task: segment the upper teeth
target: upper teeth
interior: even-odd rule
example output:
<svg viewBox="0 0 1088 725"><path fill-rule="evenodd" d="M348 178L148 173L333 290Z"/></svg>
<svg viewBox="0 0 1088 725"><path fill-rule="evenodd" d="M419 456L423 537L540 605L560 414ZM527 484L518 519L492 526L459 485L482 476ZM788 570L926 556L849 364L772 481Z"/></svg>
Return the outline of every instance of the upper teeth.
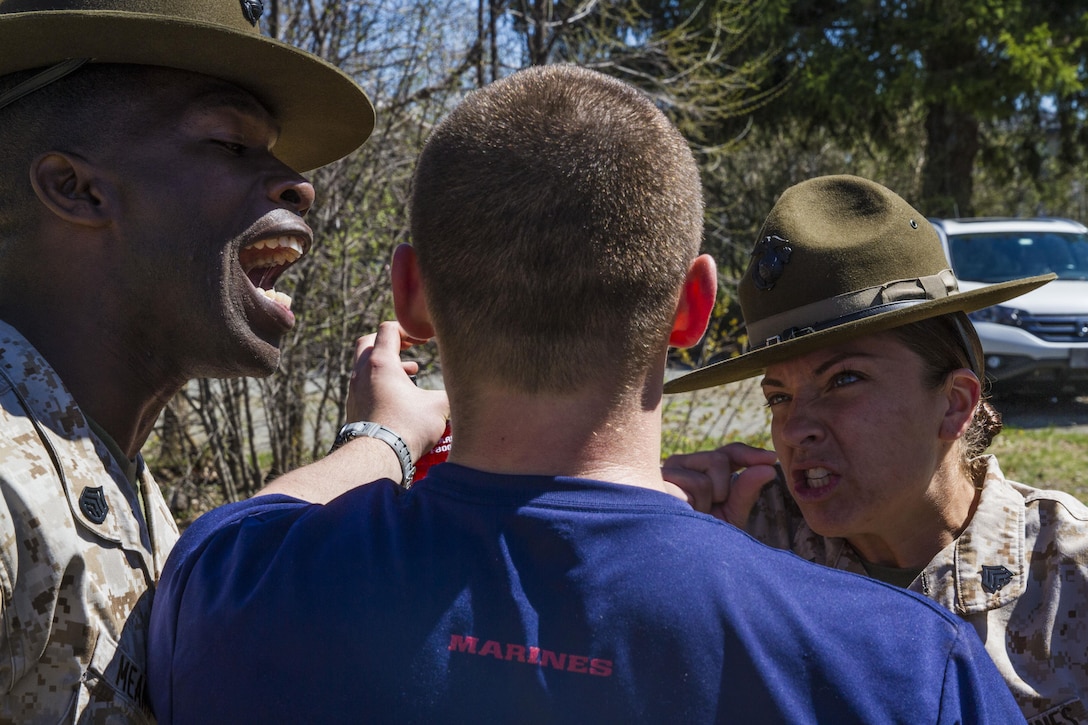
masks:
<svg viewBox="0 0 1088 725"><path fill-rule="evenodd" d="M272 238L259 240L244 247L239 255L239 260L251 282L263 295L289 309L291 305L290 297L271 288L271 281L277 273L277 268L293 263L305 253L302 241L298 237L285 235Z"/></svg>
<svg viewBox="0 0 1088 725"><path fill-rule="evenodd" d="M277 265L281 264L292 263L304 254L303 244L297 238L290 236L281 236L273 238L259 240L245 247L248 250L274 250L269 254L262 255L261 261L264 265L270 262Z"/></svg>
<svg viewBox="0 0 1088 725"><path fill-rule="evenodd" d="M818 488L827 485L829 482L830 471L821 467L815 467L817 468L807 469L804 473L806 481L810 487Z"/></svg>

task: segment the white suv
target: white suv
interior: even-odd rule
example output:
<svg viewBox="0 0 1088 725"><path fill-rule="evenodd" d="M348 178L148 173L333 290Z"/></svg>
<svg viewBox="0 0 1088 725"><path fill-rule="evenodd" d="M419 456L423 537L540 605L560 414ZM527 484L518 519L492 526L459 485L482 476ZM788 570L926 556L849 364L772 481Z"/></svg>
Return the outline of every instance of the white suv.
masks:
<svg viewBox="0 0 1088 725"><path fill-rule="evenodd" d="M1088 227L1071 220L1051 218L967 218L963 219L932 219L963 291L1016 278L1054 272L1059 279L1014 299L971 314L986 354L987 375L994 381L994 392L1044 392L1049 395L1088 394Z"/></svg>

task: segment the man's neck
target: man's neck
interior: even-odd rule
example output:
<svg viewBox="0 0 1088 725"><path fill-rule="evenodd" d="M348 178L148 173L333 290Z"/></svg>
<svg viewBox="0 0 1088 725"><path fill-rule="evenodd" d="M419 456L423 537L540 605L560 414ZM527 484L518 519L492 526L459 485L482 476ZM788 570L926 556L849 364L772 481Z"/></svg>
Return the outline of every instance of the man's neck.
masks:
<svg viewBox="0 0 1088 725"><path fill-rule="evenodd" d="M594 395L592 391L581 391L565 395L550 393L537 395L489 387L462 396L455 390L449 390L453 415L450 461L488 472L521 475L548 475L590 478L666 491L660 472L660 442L661 436L660 391L657 396L658 405L644 410L643 397L634 394L629 405L617 405L613 395Z"/></svg>
<svg viewBox="0 0 1088 725"><path fill-rule="evenodd" d="M115 441L127 459L134 459L151 431L164 406L185 381L167 380L164 375L150 385L146 371L135 370L131 362L131 351L122 350L123 345L97 330L89 330L69 320L62 324L44 322L40 317L27 317L7 310L0 317L17 329L47 361L63 382L85 415L93 419Z"/></svg>

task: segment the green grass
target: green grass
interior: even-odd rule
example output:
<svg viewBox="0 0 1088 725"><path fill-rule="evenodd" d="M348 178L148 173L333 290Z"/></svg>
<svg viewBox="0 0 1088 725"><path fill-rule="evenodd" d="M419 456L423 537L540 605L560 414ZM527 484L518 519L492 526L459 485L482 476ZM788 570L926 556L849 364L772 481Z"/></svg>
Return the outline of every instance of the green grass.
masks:
<svg viewBox="0 0 1088 725"><path fill-rule="evenodd" d="M1005 428L986 452L995 454L1006 477L1035 487L1062 490L1088 502L1088 447L1088 433L1057 428L1031 429Z"/></svg>

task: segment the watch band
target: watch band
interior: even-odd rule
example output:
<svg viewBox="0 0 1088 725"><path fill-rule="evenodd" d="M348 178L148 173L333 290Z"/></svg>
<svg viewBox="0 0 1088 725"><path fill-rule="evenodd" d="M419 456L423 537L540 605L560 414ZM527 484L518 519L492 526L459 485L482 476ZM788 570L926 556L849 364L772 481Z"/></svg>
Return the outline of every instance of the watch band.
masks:
<svg viewBox="0 0 1088 725"><path fill-rule="evenodd" d="M361 437L368 437L380 440L388 444L393 450L400 461L402 472L402 480L398 483L402 488L407 489L411 486L414 477L415 467L409 448L402 438L385 426L374 422L361 421L347 424L340 428L330 453L354 438Z"/></svg>

